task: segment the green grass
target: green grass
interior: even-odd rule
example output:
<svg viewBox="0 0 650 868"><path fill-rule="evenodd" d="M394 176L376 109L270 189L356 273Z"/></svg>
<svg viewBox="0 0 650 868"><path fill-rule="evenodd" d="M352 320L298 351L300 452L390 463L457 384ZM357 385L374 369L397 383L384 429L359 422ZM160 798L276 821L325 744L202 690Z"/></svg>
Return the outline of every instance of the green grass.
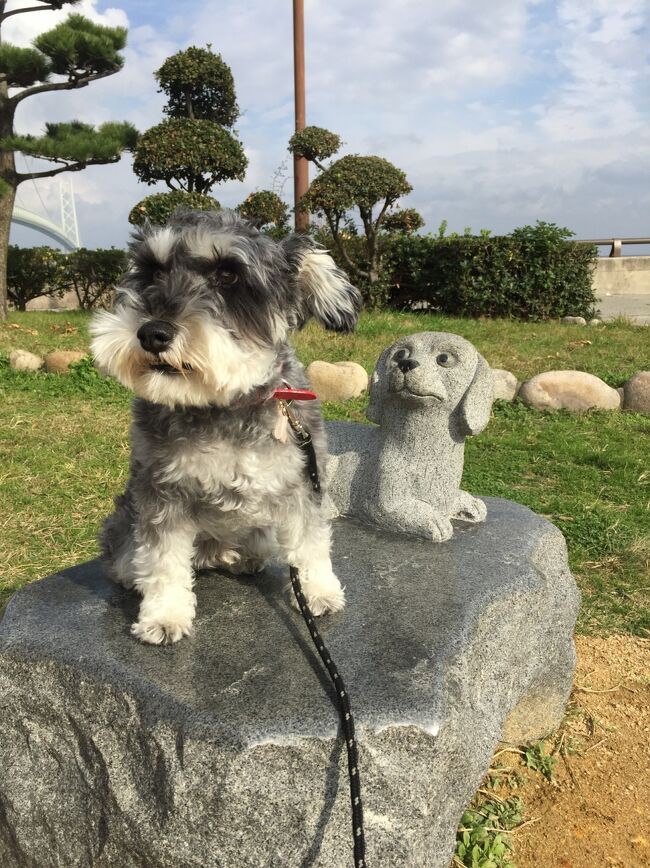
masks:
<svg viewBox="0 0 650 868"><path fill-rule="evenodd" d="M96 555L96 529L124 482L127 468L130 395L120 386L99 376L89 364L80 364L70 376L16 373L8 368L5 358L13 347L44 353L54 348L87 350L87 314L15 313L0 329L0 422L0 497L2 501L0 604L26 582ZM618 630L648 636L650 621L647 606L650 575L650 417L632 413L540 414L516 404L497 403L487 431L467 441L465 486L474 493L511 498L552 519L567 537L571 567L584 594L579 630L605 633ZM599 328L484 320L472 321L422 315L381 313L363 316L356 336L329 334L311 325L296 337L296 346L305 365L314 359L360 361L370 372L381 350L402 333L441 329L461 334L473 342L494 367L507 367L521 379L550 368L575 368L589 371L618 386L639 369L650 369L650 329L636 328L621 322ZM324 406L326 417L364 421L365 397L343 404L329 403Z"/></svg>

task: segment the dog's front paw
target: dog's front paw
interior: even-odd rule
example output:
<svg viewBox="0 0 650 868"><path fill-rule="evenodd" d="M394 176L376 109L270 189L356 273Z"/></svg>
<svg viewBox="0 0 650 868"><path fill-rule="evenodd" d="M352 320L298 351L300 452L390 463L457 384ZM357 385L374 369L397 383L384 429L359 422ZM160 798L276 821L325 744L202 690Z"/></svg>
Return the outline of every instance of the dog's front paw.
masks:
<svg viewBox="0 0 650 868"><path fill-rule="evenodd" d="M345 605L345 592L338 579L330 568L312 568L305 571L301 571L299 575L303 592L312 614L316 616L341 611ZM300 609L294 594L292 601L293 608Z"/></svg>
<svg viewBox="0 0 650 868"><path fill-rule="evenodd" d="M131 633L141 641L150 644L172 644L177 642L182 638L191 634L195 611L196 599L193 593L189 592L184 599L172 602L153 604L145 599L141 605L138 621L131 626Z"/></svg>

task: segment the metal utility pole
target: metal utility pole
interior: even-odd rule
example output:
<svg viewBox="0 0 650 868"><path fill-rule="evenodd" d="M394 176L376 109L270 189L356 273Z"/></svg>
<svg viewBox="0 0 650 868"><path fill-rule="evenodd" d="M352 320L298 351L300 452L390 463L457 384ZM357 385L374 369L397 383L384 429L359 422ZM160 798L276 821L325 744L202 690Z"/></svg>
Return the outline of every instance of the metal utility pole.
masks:
<svg viewBox="0 0 650 868"><path fill-rule="evenodd" d="M295 131L300 132L306 126L305 89L305 50L304 27L304 0L293 0L294 61L295 122ZM297 209L298 202L307 191L309 186L308 161L304 158L294 157L294 186L295 228L299 233L307 230L309 226L309 213Z"/></svg>

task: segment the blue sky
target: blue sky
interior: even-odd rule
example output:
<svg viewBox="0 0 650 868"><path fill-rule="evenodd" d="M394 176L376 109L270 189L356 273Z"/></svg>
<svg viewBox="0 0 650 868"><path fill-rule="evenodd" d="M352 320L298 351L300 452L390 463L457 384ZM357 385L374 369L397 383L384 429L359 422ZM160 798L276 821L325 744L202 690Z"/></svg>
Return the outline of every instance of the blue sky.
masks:
<svg viewBox="0 0 650 868"><path fill-rule="evenodd" d="M402 204L419 208L433 232L444 218L452 230L487 228L500 233L541 218L569 226L580 237L650 234L649 3L640 0L494 0L488 5L470 0L355 0L306 0L308 122L337 131L346 143L342 153L379 154L404 169L415 190ZM162 102L152 74L169 55L192 44L211 43L233 70L242 115L237 127L250 161L246 181L223 184L212 191L224 205L238 205L250 191L271 187L278 170L287 177L283 190L288 201L293 188L286 144L293 127L291 0L236 0L168 2L83 0L80 10L97 21L130 28L125 67L119 74L76 93L43 95L24 102L16 121L19 131L38 132L46 120L131 120L141 131L161 121ZM155 190L135 181L128 155L117 165L91 168L73 176L82 241L87 246L123 245L128 235L127 213L134 203ZM14 16L3 38L22 45L66 15L62 12ZM20 187L21 204L57 215L58 184L45 181ZM13 238L16 243L44 243L36 234L16 228Z"/></svg>

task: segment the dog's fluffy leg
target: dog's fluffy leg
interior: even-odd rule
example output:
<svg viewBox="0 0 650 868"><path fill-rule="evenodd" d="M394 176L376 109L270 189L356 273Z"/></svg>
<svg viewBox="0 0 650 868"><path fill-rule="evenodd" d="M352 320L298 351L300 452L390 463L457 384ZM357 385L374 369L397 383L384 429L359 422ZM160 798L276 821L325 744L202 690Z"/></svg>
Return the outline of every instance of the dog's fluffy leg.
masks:
<svg viewBox="0 0 650 868"><path fill-rule="evenodd" d="M138 621L132 625L132 633L143 642L154 644L173 643L190 634L196 606L196 597L192 590L193 579L192 562L196 529L188 524L178 523L171 526L149 528L142 534L136 533L136 545L133 563L134 586L142 595Z"/></svg>
<svg viewBox="0 0 650 868"><path fill-rule="evenodd" d="M303 504L278 527L277 534L278 542L288 563L299 570L302 588L312 613L318 615L342 610L345 604L344 590L333 570L330 557L331 536L329 523L323 517L320 508L311 502ZM292 597L292 605L297 606L296 601Z"/></svg>

